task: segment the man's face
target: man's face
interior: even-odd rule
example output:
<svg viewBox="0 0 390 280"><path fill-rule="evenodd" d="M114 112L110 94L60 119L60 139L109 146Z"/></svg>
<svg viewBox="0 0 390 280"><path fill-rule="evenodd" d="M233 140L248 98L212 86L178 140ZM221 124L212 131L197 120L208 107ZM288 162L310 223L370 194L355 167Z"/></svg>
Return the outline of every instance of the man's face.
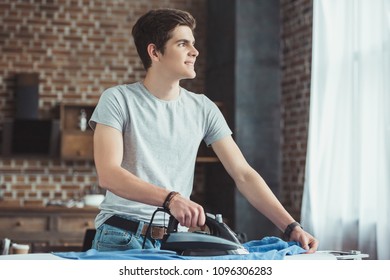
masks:
<svg viewBox="0 0 390 280"><path fill-rule="evenodd" d="M199 53L194 46L195 40L192 31L189 27L185 26L177 26L172 32L172 36L166 43L164 51L164 55L159 52L160 59L159 63L155 66L161 67L160 71L164 71L163 73L168 75L174 79L190 79L195 78L196 74L194 67L196 59Z"/></svg>

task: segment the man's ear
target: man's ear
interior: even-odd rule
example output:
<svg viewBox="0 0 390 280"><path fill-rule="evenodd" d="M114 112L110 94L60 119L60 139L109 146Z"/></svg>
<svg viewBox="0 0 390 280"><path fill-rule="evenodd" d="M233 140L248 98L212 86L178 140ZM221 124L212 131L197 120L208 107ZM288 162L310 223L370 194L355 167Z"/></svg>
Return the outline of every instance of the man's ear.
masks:
<svg viewBox="0 0 390 280"><path fill-rule="evenodd" d="M151 43L147 47L147 51L152 61L159 61L160 55L159 57L160 53L157 49L156 45Z"/></svg>

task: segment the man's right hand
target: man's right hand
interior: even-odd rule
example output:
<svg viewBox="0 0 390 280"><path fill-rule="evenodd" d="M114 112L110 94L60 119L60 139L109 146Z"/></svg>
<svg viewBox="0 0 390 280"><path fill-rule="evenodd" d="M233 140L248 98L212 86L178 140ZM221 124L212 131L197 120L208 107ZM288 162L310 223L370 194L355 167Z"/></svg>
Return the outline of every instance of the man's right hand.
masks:
<svg viewBox="0 0 390 280"><path fill-rule="evenodd" d="M205 216L204 210L202 206L188 199L181 196L182 195L178 195L173 197L171 202L169 206L171 214L175 217L182 226L189 227L200 227L204 226L206 217Z"/></svg>

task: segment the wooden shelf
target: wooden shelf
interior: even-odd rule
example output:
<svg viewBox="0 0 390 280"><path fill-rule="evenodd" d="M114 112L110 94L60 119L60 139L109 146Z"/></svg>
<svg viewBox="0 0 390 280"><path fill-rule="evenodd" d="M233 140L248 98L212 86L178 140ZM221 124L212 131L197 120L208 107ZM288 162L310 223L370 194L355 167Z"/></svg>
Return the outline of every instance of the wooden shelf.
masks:
<svg viewBox="0 0 390 280"><path fill-rule="evenodd" d="M61 138L61 158L71 160L93 160L93 131L87 124L87 129L84 131L80 130L79 121L81 110L85 111L88 121L90 118L96 105L97 104L85 103L62 103L60 106L60 116Z"/></svg>
<svg viewBox="0 0 390 280"><path fill-rule="evenodd" d="M96 105L97 104L87 103L71 103L65 102L60 104L60 124L61 130L65 131L72 130L76 130L80 131L80 129L78 125L79 123L79 119L80 113L82 109L85 110L88 119L90 118Z"/></svg>

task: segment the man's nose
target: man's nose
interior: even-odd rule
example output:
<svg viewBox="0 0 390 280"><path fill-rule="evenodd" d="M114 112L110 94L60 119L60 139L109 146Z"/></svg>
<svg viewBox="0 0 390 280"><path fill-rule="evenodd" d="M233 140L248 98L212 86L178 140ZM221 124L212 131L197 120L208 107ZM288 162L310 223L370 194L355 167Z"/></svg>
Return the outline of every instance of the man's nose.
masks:
<svg viewBox="0 0 390 280"><path fill-rule="evenodd" d="M192 50L191 48L189 55L190 53L190 57L191 56L197 57L199 55L199 51L194 47L196 46L192 46Z"/></svg>

